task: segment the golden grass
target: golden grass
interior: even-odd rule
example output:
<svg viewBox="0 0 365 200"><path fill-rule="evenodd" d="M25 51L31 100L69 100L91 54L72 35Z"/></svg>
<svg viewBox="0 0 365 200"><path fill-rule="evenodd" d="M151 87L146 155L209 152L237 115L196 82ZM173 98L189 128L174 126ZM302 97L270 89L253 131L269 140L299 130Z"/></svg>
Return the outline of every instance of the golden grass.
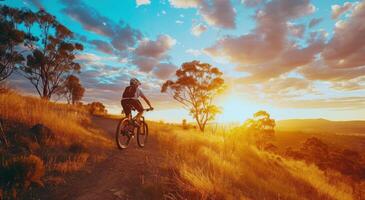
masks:
<svg viewBox="0 0 365 200"><path fill-rule="evenodd" d="M49 170L50 170L61 173L62 174L70 173L78 171L83 168L84 168L86 164L89 157L89 154L87 153L81 153L74 156L68 158L66 161L62 162L58 162L50 163L49 166Z"/></svg>
<svg viewBox="0 0 365 200"><path fill-rule="evenodd" d="M5 122L5 133L11 143L8 148L4 147L0 149L0 159L7 159L24 154L24 151L14 151L20 153L13 153L12 149L24 149L24 147L41 159L46 171L45 176L41 177L44 181L45 185L52 185L64 183L63 175L81 170L86 167L88 162L96 162L102 160L105 156L110 148L114 147L113 142L105 137L101 131L92 126L89 114L83 108L70 105L54 103L37 98L20 95L11 91L0 93L0 119ZM37 124L41 124L50 129L53 137L49 138L42 142L32 139L31 134L28 134L27 129ZM16 185L19 181L16 173L14 176L9 178L9 182ZM3 188L5 199L10 193L0 185L0 192Z"/></svg>
<svg viewBox="0 0 365 200"><path fill-rule="evenodd" d="M113 144L94 130L91 130L82 125L90 123L87 113L82 108L78 108L71 105L62 104L58 104L32 97L20 96L14 92L0 93L0 118L2 119L24 124L30 127L36 124L40 123L51 129L55 134L57 141L67 145L74 142L81 142L86 145L106 146L110 146Z"/></svg>
<svg viewBox="0 0 365 200"><path fill-rule="evenodd" d="M151 133L157 137L161 145L161 149L165 150L168 156L168 162L172 162L176 169L182 182L181 187L188 191L196 192L200 194L201 199L336 199L340 200L353 199L357 198L354 194L353 188L346 178L339 174L333 174L330 179L327 175L330 172L325 172L313 165L308 165L303 162L288 159L275 154L259 150L250 144L242 131L238 129L231 129L229 132L227 128L215 129L211 129L203 134L194 130L184 131L180 128L155 123L152 127Z"/></svg>

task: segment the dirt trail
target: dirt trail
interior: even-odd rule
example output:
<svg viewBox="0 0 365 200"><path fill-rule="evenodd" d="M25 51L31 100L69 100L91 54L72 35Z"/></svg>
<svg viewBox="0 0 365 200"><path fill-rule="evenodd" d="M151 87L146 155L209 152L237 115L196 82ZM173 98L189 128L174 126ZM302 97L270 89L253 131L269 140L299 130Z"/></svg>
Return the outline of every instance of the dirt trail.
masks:
<svg viewBox="0 0 365 200"><path fill-rule="evenodd" d="M110 154L108 158L85 172L82 172L77 175L70 178L66 184L49 190L41 199L75 199L79 200L116 199L163 199L164 187L162 185L169 185L169 171L160 166L164 158L154 138L149 136L149 141L145 148L139 148L134 139L127 150L115 150ZM117 124L117 120L106 119L97 117L93 117L93 121L96 126L106 131L109 137L114 140L114 132Z"/></svg>

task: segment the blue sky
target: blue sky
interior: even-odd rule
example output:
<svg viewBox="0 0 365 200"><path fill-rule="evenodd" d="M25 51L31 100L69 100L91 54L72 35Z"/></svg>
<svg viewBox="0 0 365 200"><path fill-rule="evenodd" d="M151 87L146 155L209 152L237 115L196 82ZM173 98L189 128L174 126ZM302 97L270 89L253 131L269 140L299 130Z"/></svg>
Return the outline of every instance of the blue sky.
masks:
<svg viewBox="0 0 365 200"><path fill-rule="evenodd" d="M78 55L78 60L83 66L82 72L79 76L86 89L85 102L100 101L106 104L111 113L120 113L119 96L131 76L143 80L143 91L152 99L157 111L148 115L155 120L178 121L188 116L171 97L158 92L162 82L173 77L174 71L184 62L195 60L209 63L220 68L224 73L229 89L225 94L217 99L217 104L223 108L223 114L218 117L218 121L242 121L258 109L267 109L276 119L297 118L325 118L337 120L365 119L365 58L365 42L361 35L365 35L365 24L360 22L365 10L364 1L254 0L125 0L56 0L52 1L40 0L4 0L1 4L22 8L29 8L35 11L41 8L56 16L59 21L75 33L76 39L84 45L85 50ZM8 84L24 92L31 94L35 92L20 75L14 75Z"/></svg>

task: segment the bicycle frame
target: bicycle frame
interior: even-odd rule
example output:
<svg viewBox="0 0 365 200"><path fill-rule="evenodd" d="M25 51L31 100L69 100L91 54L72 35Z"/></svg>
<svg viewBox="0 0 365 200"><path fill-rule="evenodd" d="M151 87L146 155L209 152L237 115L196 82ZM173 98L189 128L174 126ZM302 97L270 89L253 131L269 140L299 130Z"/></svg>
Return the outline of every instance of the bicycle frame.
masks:
<svg viewBox="0 0 365 200"><path fill-rule="evenodd" d="M135 117L132 116L132 114L127 117L121 119L118 125L116 134L116 138L117 144L119 149L123 149L127 148L128 145L130 140L133 138L134 138L136 128L137 130L137 143L142 149L144 146L144 144L146 141L148 133L148 127L145 121L145 117L142 115L140 118L140 122L141 122L138 127L134 126L129 128L131 136L130 134L122 136L123 137L127 137L129 138L125 142L120 143L120 137L122 128L121 123L122 125L123 121L129 121L126 123L130 123L130 122L135 120ZM143 132L142 137L143 139L139 138L141 137L140 130L141 127L143 127ZM144 109L144 111L150 111L153 109Z"/></svg>

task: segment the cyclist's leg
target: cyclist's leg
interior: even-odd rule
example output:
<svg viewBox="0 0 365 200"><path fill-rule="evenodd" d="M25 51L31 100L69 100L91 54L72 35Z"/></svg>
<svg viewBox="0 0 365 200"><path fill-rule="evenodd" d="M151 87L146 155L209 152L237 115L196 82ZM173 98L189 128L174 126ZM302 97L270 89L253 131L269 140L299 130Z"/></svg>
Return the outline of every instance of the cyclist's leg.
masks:
<svg viewBox="0 0 365 200"><path fill-rule="evenodd" d="M143 107L140 101L138 100L134 100L133 102L133 106L138 112L138 114L133 118L138 122L136 123L140 124L141 118L143 114Z"/></svg>
<svg viewBox="0 0 365 200"><path fill-rule="evenodd" d="M126 116L126 118L127 116L130 120L132 116L131 117L132 104L131 106L130 101L129 99L125 99L121 101L121 104L123 109Z"/></svg>

